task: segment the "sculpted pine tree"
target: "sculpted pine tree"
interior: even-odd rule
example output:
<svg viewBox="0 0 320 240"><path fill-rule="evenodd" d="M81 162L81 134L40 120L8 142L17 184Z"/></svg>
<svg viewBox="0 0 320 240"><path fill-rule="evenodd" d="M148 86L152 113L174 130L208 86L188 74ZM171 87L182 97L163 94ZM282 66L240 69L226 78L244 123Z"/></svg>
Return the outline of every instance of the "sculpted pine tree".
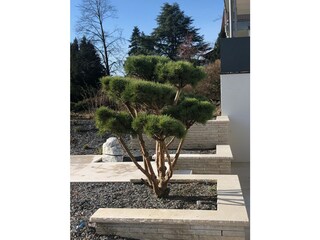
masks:
<svg viewBox="0 0 320 240"><path fill-rule="evenodd" d="M209 102L185 96L181 92L183 87L188 84L194 85L199 81L204 78L204 73L201 68L193 66L191 63L181 61L175 62L163 57L149 56L132 56L127 59L125 67L127 77L106 77L102 78L102 84L107 94L119 104L123 106L126 111L115 111L105 107L98 109L96 113L96 122L97 126L101 132L109 131L116 135L122 146L138 169L146 176L146 184L151 188L158 197L163 197L169 194L168 183L172 177L174 168L178 160L188 129L196 122L203 123L212 118L214 107ZM126 133L137 137L144 163L140 164L135 158L124 140ZM155 149L156 157L155 161L156 169L153 169L151 162L152 158L146 147L144 139L145 135L155 140L156 144ZM180 139L175 155L170 156L168 148L175 138ZM143 66L148 66L146 70Z"/></svg>

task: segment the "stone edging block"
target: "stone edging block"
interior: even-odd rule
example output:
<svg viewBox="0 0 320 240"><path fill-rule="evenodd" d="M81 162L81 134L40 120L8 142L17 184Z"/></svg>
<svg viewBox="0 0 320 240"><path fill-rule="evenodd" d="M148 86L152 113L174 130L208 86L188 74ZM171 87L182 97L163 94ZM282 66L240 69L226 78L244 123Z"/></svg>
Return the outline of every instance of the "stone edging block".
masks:
<svg viewBox="0 0 320 240"><path fill-rule="evenodd" d="M229 144L229 138L228 140L229 132L229 120L228 116L217 116L216 119L209 120L206 124L194 124L189 130L183 145L183 149L212 149L216 147L216 145L220 145ZM155 146L154 140L144 136L145 143L148 150L154 150ZM138 149L139 145L137 139L132 138L131 140L130 147L133 149ZM179 141L177 139L170 145L169 149L176 149L178 145Z"/></svg>
<svg viewBox="0 0 320 240"><path fill-rule="evenodd" d="M249 226L249 222L240 186L239 180L237 175L180 175L173 178L178 179L217 180L218 205L217 210L188 210L158 209L100 208L91 216L90 222L96 224L96 230L98 234L114 234L126 237L157 240L164 239L186 239L241 240L245 240L245 227Z"/></svg>
<svg viewBox="0 0 320 240"><path fill-rule="evenodd" d="M229 145L217 145L216 150L216 154L180 154L176 165L174 170L191 170L193 174L231 174L231 164L233 157L231 149ZM173 158L175 154L171 154L170 157ZM155 158L155 155L152 156Z"/></svg>

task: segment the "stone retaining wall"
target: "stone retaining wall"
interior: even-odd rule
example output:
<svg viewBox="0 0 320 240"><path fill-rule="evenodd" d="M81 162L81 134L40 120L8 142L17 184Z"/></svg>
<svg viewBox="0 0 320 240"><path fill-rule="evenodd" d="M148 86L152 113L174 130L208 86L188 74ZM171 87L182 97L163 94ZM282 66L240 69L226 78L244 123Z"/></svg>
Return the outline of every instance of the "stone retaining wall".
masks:
<svg viewBox="0 0 320 240"><path fill-rule="evenodd" d="M136 238L146 240L168 240L172 239L179 240L185 239L208 240L245 240L245 228L249 226L249 222L244 202L238 177L235 175L183 175L175 177L178 179L217 180L217 210L196 210L174 209L145 209L123 208L100 208L90 217L90 223L94 225L98 234L103 235L117 235L124 237Z"/></svg>
<svg viewBox="0 0 320 240"><path fill-rule="evenodd" d="M146 240L155 240L159 239L164 240L185 240L189 239L200 240L245 240L245 234L244 227L227 227L215 225L207 225L209 224L202 225L180 224L167 224L163 223L155 224L143 223L145 224L129 223L116 224L110 223L106 223L102 224L97 224L96 229L97 234L120 235L123 237L136 238Z"/></svg>
<svg viewBox="0 0 320 240"><path fill-rule="evenodd" d="M216 145L216 154L180 154L178 161L175 167L175 170L192 170L193 174L231 174L231 163L233 159L231 149L229 145ZM172 154L171 157L175 157Z"/></svg>
<svg viewBox="0 0 320 240"><path fill-rule="evenodd" d="M209 120L205 125L201 124L194 124L189 130L183 145L183 149L214 149L217 145L221 145L228 144L229 124L229 120L228 116L217 116L217 118L213 120ZM146 136L144 137L147 149L155 150L155 144L154 140L149 138ZM139 149L138 139L131 139L130 147L133 149ZM175 149L180 141L176 140L170 145L169 149Z"/></svg>

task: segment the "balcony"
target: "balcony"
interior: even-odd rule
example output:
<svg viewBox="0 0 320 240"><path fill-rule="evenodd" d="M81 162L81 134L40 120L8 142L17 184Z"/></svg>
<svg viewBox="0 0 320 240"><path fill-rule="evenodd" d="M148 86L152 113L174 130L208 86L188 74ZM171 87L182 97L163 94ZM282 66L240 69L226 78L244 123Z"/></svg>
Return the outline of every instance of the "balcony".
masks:
<svg viewBox="0 0 320 240"><path fill-rule="evenodd" d="M240 73L250 73L250 37L241 37L237 38L224 38L219 41L221 46L220 50L221 58L221 74Z"/></svg>

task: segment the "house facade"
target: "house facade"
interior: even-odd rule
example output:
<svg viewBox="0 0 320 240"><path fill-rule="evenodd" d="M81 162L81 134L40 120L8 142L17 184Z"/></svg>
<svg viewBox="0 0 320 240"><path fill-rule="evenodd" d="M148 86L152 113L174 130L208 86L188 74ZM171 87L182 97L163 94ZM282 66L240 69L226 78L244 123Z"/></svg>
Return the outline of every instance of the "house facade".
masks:
<svg viewBox="0 0 320 240"><path fill-rule="evenodd" d="M221 47L220 51L221 57L221 114L229 117L230 121L230 132L229 141L234 157L234 161L239 162L250 162L250 0L224 0L224 9L222 25L226 33L226 38L221 39Z"/></svg>

